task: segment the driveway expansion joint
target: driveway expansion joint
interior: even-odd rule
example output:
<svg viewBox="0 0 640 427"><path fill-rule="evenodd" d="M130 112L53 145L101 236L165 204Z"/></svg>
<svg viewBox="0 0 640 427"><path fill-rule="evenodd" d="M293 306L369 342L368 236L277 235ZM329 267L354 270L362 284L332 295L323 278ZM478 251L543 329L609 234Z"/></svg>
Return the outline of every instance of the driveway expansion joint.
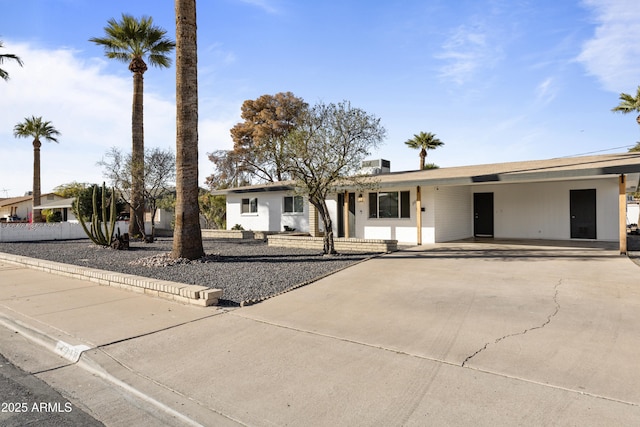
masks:
<svg viewBox="0 0 640 427"><path fill-rule="evenodd" d="M559 288L562 283L562 279L560 279L554 287L554 292L553 301L555 305L555 308L553 312L547 316L546 320L542 324L528 328L521 332L514 333L505 335L496 339L492 344L492 342L488 342L481 348L469 356L462 362L461 367L465 367L465 366L469 361L482 352L487 349L489 345L494 345L508 338L516 336L520 336L534 330L541 329L548 325L554 317L558 314L560 309L560 305L558 299Z"/></svg>

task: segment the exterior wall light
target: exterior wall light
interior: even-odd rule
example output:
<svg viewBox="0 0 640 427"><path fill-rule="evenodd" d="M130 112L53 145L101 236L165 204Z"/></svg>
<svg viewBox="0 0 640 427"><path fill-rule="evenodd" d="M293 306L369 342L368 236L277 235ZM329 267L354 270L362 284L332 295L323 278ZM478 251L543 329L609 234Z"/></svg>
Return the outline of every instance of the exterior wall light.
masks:
<svg viewBox="0 0 640 427"><path fill-rule="evenodd" d="M357 200L359 203L363 203L364 199L363 195L361 192L358 196Z"/></svg>

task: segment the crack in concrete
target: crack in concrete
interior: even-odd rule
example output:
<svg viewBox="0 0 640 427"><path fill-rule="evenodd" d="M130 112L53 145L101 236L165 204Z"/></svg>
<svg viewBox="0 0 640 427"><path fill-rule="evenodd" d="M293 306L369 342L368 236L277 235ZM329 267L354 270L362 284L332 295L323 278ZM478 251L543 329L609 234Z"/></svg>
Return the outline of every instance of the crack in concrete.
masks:
<svg viewBox="0 0 640 427"><path fill-rule="evenodd" d="M488 342L481 348L469 356L462 362L461 366L464 368L468 361L469 361L477 355L487 349L488 346L492 344L494 345L508 338L512 337L526 334L526 333L537 329L541 329L548 325L551 321L553 317L557 315L560 309L560 305L558 301L559 286L563 283L561 278L554 287L554 294L553 301L555 304L555 310L547 317L546 321L539 325L528 328L521 332L514 333L506 335L496 339L493 343Z"/></svg>

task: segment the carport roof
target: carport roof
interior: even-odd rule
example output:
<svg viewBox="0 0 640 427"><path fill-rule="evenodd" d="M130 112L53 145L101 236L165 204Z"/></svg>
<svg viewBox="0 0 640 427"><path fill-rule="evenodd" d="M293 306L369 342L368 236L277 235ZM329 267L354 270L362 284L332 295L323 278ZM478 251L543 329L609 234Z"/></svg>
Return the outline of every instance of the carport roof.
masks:
<svg viewBox="0 0 640 427"><path fill-rule="evenodd" d="M617 175L624 174L631 175L629 184L635 188L629 191L636 191L640 174L640 153L620 153L592 156L556 158L552 159L466 166L384 174L376 177L379 183L398 185L409 184L416 185L454 185L508 182L524 182L554 180L591 178L606 175Z"/></svg>
<svg viewBox="0 0 640 427"><path fill-rule="evenodd" d="M557 158L551 159L453 167L413 171L397 172L376 175L372 177L378 185L394 186L413 185L467 185L489 183L523 182L593 178L605 175L617 175L624 174L628 175L627 186L627 191L637 191L640 174L640 152ZM293 189L295 185L294 181L279 182L214 191L213 194L245 193L269 191L285 191ZM352 187L347 184L345 188Z"/></svg>

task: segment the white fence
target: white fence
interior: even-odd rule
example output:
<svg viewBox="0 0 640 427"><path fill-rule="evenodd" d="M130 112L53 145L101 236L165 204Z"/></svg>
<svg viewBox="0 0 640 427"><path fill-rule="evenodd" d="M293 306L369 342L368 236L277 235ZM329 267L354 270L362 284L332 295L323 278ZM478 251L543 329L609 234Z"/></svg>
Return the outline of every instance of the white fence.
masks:
<svg viewBox="0 0 640 427"><path fill-rule="evenodd" d="M0 223L0 242L19 242L49 240L64 240L89 238L88 237L79 223L61 222L59 223ZM120 221L116 223L116 233L119 228L122 235L128 231L128 221ZM91 224L87 224L89 228Z"/></svg>

